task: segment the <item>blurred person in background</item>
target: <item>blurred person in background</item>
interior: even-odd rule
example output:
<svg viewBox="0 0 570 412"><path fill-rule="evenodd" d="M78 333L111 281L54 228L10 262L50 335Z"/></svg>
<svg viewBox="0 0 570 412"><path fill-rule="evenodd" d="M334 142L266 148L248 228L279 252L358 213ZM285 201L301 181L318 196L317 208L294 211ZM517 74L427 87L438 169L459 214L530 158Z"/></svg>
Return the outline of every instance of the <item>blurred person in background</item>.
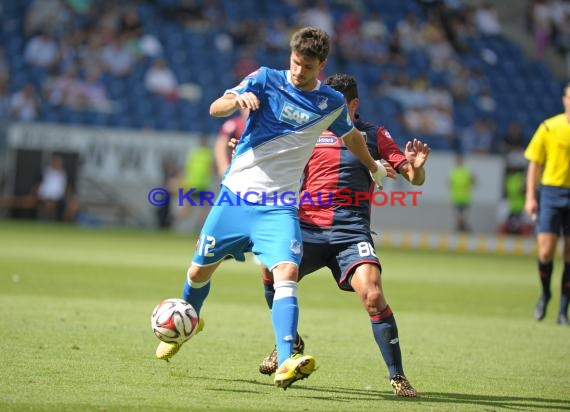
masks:
<svg viewBox="0 0 570 412"><path fill-rule="evenodd" d="M508 167L506 171L504 184L505 204L505 215L500 218L505 221L501 226L499 232L504 234L527 235L531 235L533 230L533 226L531 218L524 212L525 196L525 178L524 169L513 167Z"/></svg>
<svg viewBox="0 0 570 412"><path fill-rule="evenodd" d="M12 95L10 103L10 119L15 121L28 122L36 120L39 114L39 99L35 87L32 83L28 83L20 90Z"/></svg>
<svg viewBox="0 0 570 412"><path fill-rule="evenodd" d="M63 221L66 205L65 203L67 190L67 174L64 168L62 157L54 152L51 156L50 164L43 170L41 181L39 185L37 194L38 200L38 217L43 220L54 220Z"/></svg>
<svg viewBox="0 0 570 412"><path fill-rule="evenodd" d="M449 175L449 183L451 199L452 204L455 210L455 229L460 232L467 232L471 230L468 220L468 213L472 200L472 191L475 184L475 178L472 172L468 167L464 165L464 160L462 154L456 155L455 164Z"/></svg>
<svg viewBox="0 0 570 412"><path fill-rule="evenodd" d="M568 308L570 300L570 82L564 87L562 100L565 112L547 119L540 124L525 151L525 156L529 161L527 173L525 211L532 216L536 216L537 230L538 259L537 263L541 286L541 294L535 307L534 318L540 322L546 315L547 306L551 298L551 291L550 286L553 269L553 261L555 257L558 240L561 235L564 239L563 254L564 264L561 283L561 295L557 319L557 323L563 325L570 325L568 318ZM540 182L539 196L537 196L537 189Z"/></svg>
<svg viewBox="0 0 570 412"><path fill-rule="evenodd" d="M190 149L187 156L183 174L179 188L182 188L185 193L190 190L193 190L190 196L195 205L185 200L182 205L176 205L175 221L174 224L176 230L186 230L192 233L197 233L199 229L202 225L209 210L209 205L208 201L201 200L203 192L209 192L212 187L215 174L214 169L214 160L213 151L207 137L203 136L198 147ZM209 197L212 202L213 197Z"/></svg>
<svg viewBox="0 0 570 412"><path fill-rule="evenodd" d="M221 127L217 136L214 149L217 173L220 178L222 178L230 163L232 154L232 149L228 146L228 142L232 139L239 140L244 130L249 113L249 109L240 109L240 112L238 116L234 116L224 122Z"/></svg>

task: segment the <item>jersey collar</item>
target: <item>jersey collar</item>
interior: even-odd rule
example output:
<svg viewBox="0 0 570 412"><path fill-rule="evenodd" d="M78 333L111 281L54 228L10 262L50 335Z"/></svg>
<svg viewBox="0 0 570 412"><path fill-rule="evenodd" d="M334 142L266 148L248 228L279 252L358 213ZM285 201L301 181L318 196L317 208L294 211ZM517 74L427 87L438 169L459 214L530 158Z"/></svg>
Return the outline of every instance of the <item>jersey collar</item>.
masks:
<svg viewBox="0 0 570 412"><path fill-rule="evenodd" d="M288 83L292 85L295 89L297 89L298 88L294 86L291 80L290 70L286 70L286 76ZM315 87L315 88L308 92L308 93L319 90L321 85L321 81L318 79L317 78L317 83ZM297 90L299 90L303 92L306 92L299 89Z"/></svg>

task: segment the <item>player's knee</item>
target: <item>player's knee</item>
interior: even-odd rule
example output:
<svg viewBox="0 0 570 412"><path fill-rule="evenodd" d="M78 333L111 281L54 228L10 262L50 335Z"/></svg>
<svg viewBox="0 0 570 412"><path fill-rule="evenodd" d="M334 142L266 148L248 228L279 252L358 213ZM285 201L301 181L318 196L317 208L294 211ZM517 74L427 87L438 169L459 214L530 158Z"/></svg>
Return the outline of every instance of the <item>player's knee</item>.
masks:
<svg viewBox="0 0 570 412"><path fill-rule="evenodd" d="M555 250L545 249L543 250L539 250L538 255L538 257L539 261L544 262L550 262L554 259L555 251Z"/></svg>
<svg viewBox="0 0 570 412"><path fill-rule="evenodd" d="M298 281L298 268L296 265L288 263L284 263L276 266L272 270L274 282L283 281Z"/></svg>
<svg viewBox="0 0 570 412"><path fill-rule="evenodd" d="M380 290L376 288L370 288L363 294L363 303L368 309L373 311L379 309L380 303L382 300L382 294Z"/></svg>

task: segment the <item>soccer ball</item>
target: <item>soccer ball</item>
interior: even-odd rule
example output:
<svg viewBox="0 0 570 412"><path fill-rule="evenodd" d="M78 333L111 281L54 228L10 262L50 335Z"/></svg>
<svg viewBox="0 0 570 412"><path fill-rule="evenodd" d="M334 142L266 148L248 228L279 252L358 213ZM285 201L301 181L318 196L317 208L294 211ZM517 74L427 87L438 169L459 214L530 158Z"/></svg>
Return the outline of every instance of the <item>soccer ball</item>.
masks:
<svg viewBox="0 0 570 412"><path fill-rule="evenodd" d="M162 342L181 344L191 338L195 333L199 322L199 318L194 308L187 302L181 299L173 298L161 301L154 309L151 316L151 326L154 333Z"/></svg>

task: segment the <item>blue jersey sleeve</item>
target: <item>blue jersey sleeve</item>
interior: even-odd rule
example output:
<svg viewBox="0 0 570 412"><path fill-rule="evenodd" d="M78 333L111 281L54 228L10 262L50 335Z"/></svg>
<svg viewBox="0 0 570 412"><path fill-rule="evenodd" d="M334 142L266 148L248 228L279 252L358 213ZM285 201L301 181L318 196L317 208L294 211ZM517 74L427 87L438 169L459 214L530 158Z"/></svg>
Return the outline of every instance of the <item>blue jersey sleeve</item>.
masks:
<svg viewBox="0 0 570 412"><path fill-rule="evenodd" d="M349 116L348 109L345 103L339 116L335 119L329 128L329 130L339 137L342 137L351 131L354 127L353 123Z"/></svg>
<svg viewBox="0 0 570 412"><path fill-rule="evenodd" d="M230 89L226 90L224 94L227 93L242 94L246 92L251 92L259 97L264 86L266 77L266 71L264 67L262 67L246 76L238 85Z"/></svg>

